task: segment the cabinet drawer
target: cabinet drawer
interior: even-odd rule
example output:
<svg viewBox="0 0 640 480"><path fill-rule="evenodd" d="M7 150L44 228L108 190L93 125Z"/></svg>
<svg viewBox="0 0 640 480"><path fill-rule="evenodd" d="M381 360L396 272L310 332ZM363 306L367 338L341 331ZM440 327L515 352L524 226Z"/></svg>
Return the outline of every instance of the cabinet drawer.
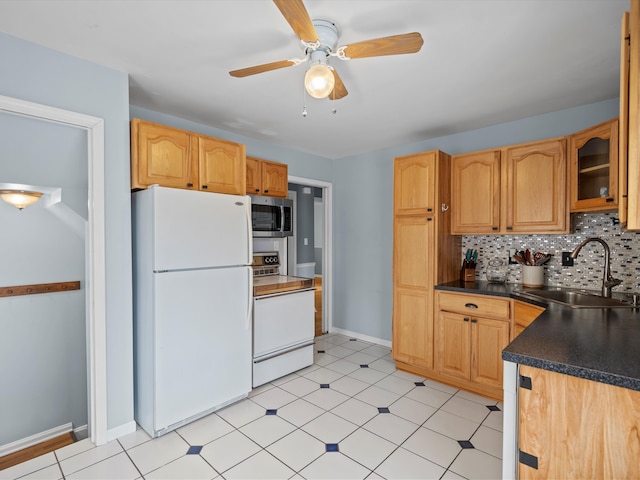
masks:
<svg viewBox="0 0 640 480"><path fill-rule="evenodd" d="M440 310L455 312L469 315L499 319L510 320L510 300L480 295L473 295L443 292L439 291L438 294Z"/></svg>

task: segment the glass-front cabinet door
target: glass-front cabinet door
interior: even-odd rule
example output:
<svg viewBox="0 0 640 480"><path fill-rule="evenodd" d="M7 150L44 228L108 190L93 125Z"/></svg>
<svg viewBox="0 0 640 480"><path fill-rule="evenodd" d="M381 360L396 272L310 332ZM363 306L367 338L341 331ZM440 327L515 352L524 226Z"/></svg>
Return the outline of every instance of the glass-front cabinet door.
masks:
<svg viewBox="0 0 640 480"><path fill-rule="evenodd" d="M570 168L571 212L599 211L618 210L618 120L617 118L574 134L570 138Z"/></svg>

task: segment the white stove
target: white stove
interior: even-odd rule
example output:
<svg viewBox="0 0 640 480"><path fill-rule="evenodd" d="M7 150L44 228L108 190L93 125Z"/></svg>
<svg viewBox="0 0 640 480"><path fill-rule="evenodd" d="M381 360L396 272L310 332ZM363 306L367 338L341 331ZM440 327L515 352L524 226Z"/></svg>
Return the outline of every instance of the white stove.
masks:
<svg viewBox="0 0 640 480"><path fill-rule="evenodd" d="M278 252L265 252L254 254L252 265L254 276L253 351L253 388L313 364L314 322L315 313L313 279L280 275L280 265Z"/></svg>

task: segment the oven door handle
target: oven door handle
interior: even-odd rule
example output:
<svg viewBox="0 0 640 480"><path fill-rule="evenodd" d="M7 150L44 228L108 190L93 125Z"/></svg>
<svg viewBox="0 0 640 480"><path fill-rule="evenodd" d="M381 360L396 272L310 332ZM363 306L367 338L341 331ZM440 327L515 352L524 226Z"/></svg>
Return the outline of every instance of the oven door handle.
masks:
<svg viewBox="0 0 640 480"><path fill-rule="evenodd" d="M255 300L262 300L275 297L294 294L311 291L315 291L315 287L311 287L309 288L305 288L301 289L291 290L269 294L257 296L256 295Z"/></svg>
<svg viewBox="0 0 640 480"><path fill-rule="evenodd" d="M286 350L282 351L275 352L253 360L254 365L263 362L301 349L305 348L309 346L314 345L314 341L312 340L300 345L295 346Z"/></svg>

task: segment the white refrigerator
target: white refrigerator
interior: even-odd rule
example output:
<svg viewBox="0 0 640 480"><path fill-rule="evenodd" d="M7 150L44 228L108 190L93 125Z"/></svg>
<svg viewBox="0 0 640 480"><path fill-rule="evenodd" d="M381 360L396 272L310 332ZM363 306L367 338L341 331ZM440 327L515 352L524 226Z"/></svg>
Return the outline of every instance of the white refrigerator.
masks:
<svg viewBox="0 0 640 480"><path fill-rule="evenodd" d="M252 258L251 205L248 197L152 186L146 190L133 193L134 323L134 362L135 418L138 424L154 438L247 396L252 385L252 271L250 265Z"/></svg>

